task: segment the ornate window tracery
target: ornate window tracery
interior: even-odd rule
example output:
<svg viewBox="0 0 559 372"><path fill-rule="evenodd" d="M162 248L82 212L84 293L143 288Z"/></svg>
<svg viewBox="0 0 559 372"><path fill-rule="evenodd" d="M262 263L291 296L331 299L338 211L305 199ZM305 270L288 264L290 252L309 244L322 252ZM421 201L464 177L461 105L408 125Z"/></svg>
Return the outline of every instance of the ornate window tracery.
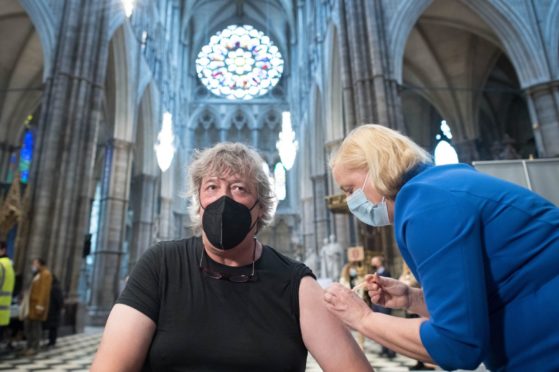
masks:
<svg viewBox="0 0 559 372"><path fill-rule="evenodd" d="M277 84L282 75L284 62L277 46L262 32L249 25L231 25L210 38L210 42L201 49L196 60L196 69L198 76L202 82L213 94L235 100L248 100L265 94Z"/></svg>

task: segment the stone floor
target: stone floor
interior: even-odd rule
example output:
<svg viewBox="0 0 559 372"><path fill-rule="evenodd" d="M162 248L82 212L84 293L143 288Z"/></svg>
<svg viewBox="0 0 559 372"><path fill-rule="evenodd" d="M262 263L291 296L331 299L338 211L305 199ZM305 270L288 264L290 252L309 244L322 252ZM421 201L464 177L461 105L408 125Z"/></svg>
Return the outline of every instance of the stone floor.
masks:
<svg viewBox="0 0 559 372"><path fill-rule="evenodd" d="M100 340L102 331L101 328L88 329L82 334L60 337L55 348L42 351L33 357L19 357L12 353L5 350L1 350L0 357L0 371L88 371ZM410 371L409 367L416 363L414 360L401 356L391 359L384 358L379 356L380 346L371 341L367 340L365 344L366 355L377 372L397 372ZM319 372L321 369L313 358L309 355L307 366L307 372Z"/></svg>

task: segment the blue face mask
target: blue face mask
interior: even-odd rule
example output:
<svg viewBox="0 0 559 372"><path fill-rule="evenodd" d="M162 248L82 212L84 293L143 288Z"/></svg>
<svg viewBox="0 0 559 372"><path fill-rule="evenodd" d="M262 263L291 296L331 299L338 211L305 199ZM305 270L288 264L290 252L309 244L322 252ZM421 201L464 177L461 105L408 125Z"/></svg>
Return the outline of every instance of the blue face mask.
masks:
<svg viewBox="0 0 559 372"><path fill-rule="evenodd" d="M367 181L369 175L368 173L362 188L355 190L347 199L348 206L352 214L362 222L368 225L377 227L389 225L390 221L388 215L387 205L384 196L382 199L377 205L369 201L365 195L363 189Z"/></svg>

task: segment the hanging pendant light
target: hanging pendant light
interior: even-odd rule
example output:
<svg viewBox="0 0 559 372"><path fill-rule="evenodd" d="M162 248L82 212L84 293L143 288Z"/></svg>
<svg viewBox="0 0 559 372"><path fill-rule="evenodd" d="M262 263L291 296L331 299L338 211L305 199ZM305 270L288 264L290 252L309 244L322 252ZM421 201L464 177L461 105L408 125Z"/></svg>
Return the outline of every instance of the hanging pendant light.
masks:
<svg viewBox="0 0 559 372"><path fill-rule="evenodd" d="M162 127L157 137L157 141L154 147L156 154L158 165L162 172L165 172L170 166L172 162L176 149L175 142L175 138L172 127L172 114L166 111L163 115Z"/></svg>
<svg viewBox="0 0 559 372"><path fill-rule="evenodd" d="M276 147L279 153L280 158L282 163L286 170L290 170L294 164L296 154L298 147L298 143L295 137L295 133L292 128L291 123L291 119L290 112L282 112L282 129L279 135L279 139L276 143Z"/></svg>

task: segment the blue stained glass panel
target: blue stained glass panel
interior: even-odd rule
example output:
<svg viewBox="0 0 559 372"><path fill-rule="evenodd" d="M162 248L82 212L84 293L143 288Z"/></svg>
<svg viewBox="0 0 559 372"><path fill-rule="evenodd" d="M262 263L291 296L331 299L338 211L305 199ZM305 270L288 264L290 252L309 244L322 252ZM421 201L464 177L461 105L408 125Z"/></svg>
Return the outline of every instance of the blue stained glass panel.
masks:
<svg viewBox="0 0 559 372"><path fill-rule="evenodd" d="M21 151L20 149L20 159L19 164L20 178L20 182L24 183L28 183L29 172L32 159L33 152L34 138L33 134L31 130L25 130Z"/></svg>

